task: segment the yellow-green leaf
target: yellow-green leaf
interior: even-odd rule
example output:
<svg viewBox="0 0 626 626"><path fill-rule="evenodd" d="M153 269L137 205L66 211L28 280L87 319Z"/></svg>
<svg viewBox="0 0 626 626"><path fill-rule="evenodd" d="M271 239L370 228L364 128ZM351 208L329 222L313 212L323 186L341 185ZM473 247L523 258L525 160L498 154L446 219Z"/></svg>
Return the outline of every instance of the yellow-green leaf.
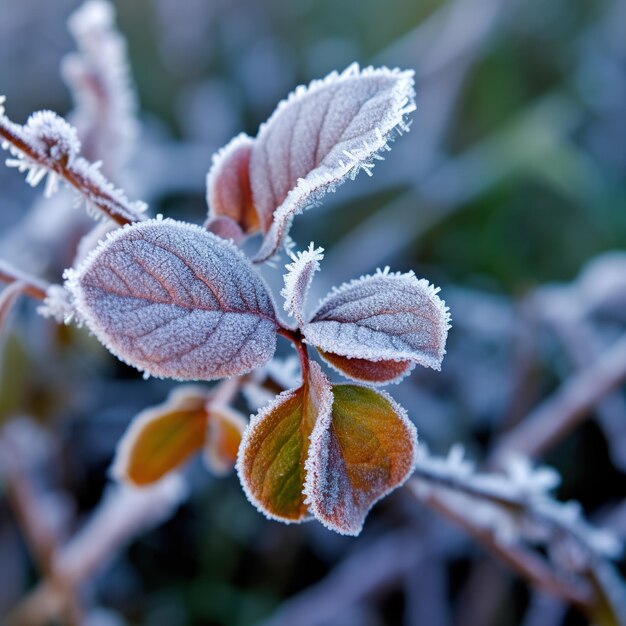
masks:
<svg viewBox="0 0 626 626"><path fill-rule="evenodd" d="M145 486L156 482L169 472L176 469L202 448L205 442L207 427L207 394L205 390L192 386L184 386L176 389L164 404L145 410L136 417L119 443L113 467L113 475L118 479L136 486Z"/></svg>
<svg viewBox="0 0 626 626"><path fill-rule="evenodd" d="M360 385L333 385L333 403L331 413L318 421L312 434L305 487L305 492L310 512L328 528L347 535L358 535L368 512L373 504L404 482L413 470L417 444L416 430L401 407L388 395Z"/></svg>
<svg viewBox="0 0 626 626"><path fill-rule="evenodd" d="M303 490L305 467L309 446L309 439L317 421L329 415L332 399L330 383L316 363L310 363L310 370L300 388L283 392L271 403L252 418L240 447L237 468L244 491L252 503L269 518L287 522L300 522L308 517Z"/></svg>

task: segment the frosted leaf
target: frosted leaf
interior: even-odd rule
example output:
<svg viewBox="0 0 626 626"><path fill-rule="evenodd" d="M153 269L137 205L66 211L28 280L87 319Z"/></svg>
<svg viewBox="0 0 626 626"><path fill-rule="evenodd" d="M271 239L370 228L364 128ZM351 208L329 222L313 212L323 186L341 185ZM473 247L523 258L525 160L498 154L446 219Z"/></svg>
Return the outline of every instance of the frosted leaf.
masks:
<svg viewBox="0 0 626 626"><path fill-rule="evenodd" d="M117 480L138 487L144 487L155 483L176 469L202 448L205 443L208 416L207 409L208 392L200 387L186 385L174 389L163 404L145 410L135 417L118 444L111 472L112 476Z"/></svg>
<svg viewBox="0 0 626 626"><path fill-rule="evenodd" d="M213 157L213 162L207 177L207 201L209 208L209 219L224 215L234 220L245 233L256 232L259 226L259 220L252 199L252 193L250 188L249 165L253 142L255 140L244 134L240 134L232 140Z"/></svg>
<svg viewBox="0 0 626 626"><path fill-rule="evenodd" d="M245 237L244 233L238 223L228 216L218 216L208 219L205 223L205 229L223 239L231 240L238 245L243 241Z"/></svg>
<svg viewBox="0 0 626 626"><path fill-rule="evenodd" d="M250 163L250 179L253 198L262 229L267 235L255 260L265 261L276 253L288 232L294 216L318 202L323 195L362 170L369 174L380 152L386 150L395 130L407 130L406 116L414 110L413 72L370 67L362 70L354 63L341 74L334 72L322 80L313 81L308 87L300 86L281 103L266 124L262 125L252 148Z"/></svg>
<svg viewBox="0 0 626 626"><path fill-rule="evenodd" d="M342 375L353 380L374 385L384 385L392 383L398 383L408 375L415 366L414 362L389 360L373 361L365 359L351 358L320 350L319 352L325 362Z"/></svg>
<svg viewBox="0 0 626 626"><path fill-rule="evenodd" d="M309 516L303 493L307 459L309 452L309 440L315 424L330 414L332 396L330 383L317 363L311 362L309 375L300 387L283 392L251 419L241 444L237 462L237 471L246 496L257 509L269 518L288 523L305 521Z"/></svg>
<svg viewBox="0 0 626 626"><path fill-rule="evenodd" d="M293 262L285 266L288 271L284 276L284 287L281 291L284 300L284 309L290 316L294 317L300 326L305 325L304 314L307 294L314 275L320 268L320 262L323 258L323 248L314 248L312 241L307 250L289 255Z"/></svg>
<svg viewBox="0 0 626 626"><path fill-rule="evenodd" d="M238 412L227 406L218 406L212 403L209 407L209 416L206 440L203 457L208 469L215 475L222 476L230 472L234 468L243 433L248 421Z"/></svg>
<svg viewBox="0 0 626 626"><path fill-rule="evenodd" d="M203 379L208 380L247 373L270 359L275 349L277 323L272 301L264 283L245 256L233 245L199 227L174 221L156 219L135 224L115 231L75 270L68 270L66 286L72 292L78 316L111 352L125 362L153 376L186 380Z"/></svg>
<svg viewBox="0 0 626 626"><path fill-rule="evenodd" d="M423 279L418 280L412 272L407 274L389 273L387 268L372 275L344 284L326 297L303 330L307 342L324 351L347 357L377 361L389 360L408 361L439 370L445 352L445 344L449 327L449 313L445 303L437 296L438 290Z"/></svg>
<svg viewBox="0 0 626 626"><path fill-rule="evenodd" d="M417 431L401 407L388 395L360 385L332 385L333 398L332 411L320 416L313 431L306 468L307 472L304 490L306 501L312 514L327 527L341 534L357 536L361 531L366 515L374 504L406 481L414 467L417 448Z"/></svg>

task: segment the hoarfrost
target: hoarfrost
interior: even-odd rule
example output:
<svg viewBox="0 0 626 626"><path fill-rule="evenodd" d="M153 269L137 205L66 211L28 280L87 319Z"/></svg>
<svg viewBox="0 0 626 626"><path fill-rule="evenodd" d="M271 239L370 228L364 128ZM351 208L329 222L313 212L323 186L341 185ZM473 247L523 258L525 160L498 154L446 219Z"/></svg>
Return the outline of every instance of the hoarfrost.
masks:
<svg viewBox="0 0 626 626"><path fill-rule="evenodd" d="M156 219L125 227L110 234L77 269L66 271L66 285L72 294L78 315L102 343L118 358L152 376L173 378L181 380L212 379L247 373L270 359L275 349L277 324L273 303L264 283L245 256L233 245L196 226L169 220Z"/></svg>
<svg viewBox="0 0 626 626"><path fill-rule="evenodd" d="M448 309L437 294L439 290L423 279L418 280L412 272L407 274L391 273L386 269L345 284L331 292L321 304L303 330L306 341L324 351L348 357L379 361L384 360L411 361L424 366L439 370L445 351L445 345L450 318Z"/></svg>
<svg viewBox="0 0 626 626"><path fill-rule="evenodd" d="M334 71L325 78L297 88L286 100L282 101L266 124L262 125L252 148L250 163L250 179L254 203L263 231L267 233L256 260L265 261L276 253L288 231L295 215L316 204L325 193L332 191L348 178L354 178L362 169L369 175L380 152L388 149L395 130L408 131L406 116L414 110L413 72L394 69L369 67L362 70L354 63L340 74Z"/></svg>
<svg viewBox="0 0 626 626"><path fill-rule="evenodd" d="M292 262L285 266L288 271L284 276L284 287L281 292L284 299L284 309L291 316L295 318L300 327L305 325L305 311L306 297L315 273L320 269L320 262L323 258L324 248L315 248L312 241L307 250L290 254Z"/></svg>

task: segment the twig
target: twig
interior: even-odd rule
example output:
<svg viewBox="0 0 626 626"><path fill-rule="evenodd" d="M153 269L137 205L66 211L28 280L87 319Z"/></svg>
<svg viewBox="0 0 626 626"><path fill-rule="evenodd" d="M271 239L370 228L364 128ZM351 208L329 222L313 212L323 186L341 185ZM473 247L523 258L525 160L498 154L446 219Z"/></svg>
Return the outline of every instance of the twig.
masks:
<svg viewBox="0 0 626 626"><path fill-rule="evenodd" d="M626 334L594 362L572 376L525 419L519 425L504 436L493 456L497 462L512 451L531 456L539 455L564 437L579 425L593 407L608 394L626 382Z"/></svg>
<svg viewBox="0 0 626 626"><path fill-rule="evenodd" d="M55 187L54 182L58 176L77 191L87 203L88 208L93 207L120 225L124 225L144 219L145 204L136 202L130 202L121 190L115 188L98 170L99 165L90 163L78 155L80 147L75 130L61 118L49 112L34 113L25 127L12 122L4 115L3 100L0 96L0 136L2 147L11 151L17 158L6 163L29 173L27 180L34 187L47 173L49 177L47 192L52 192Z"/></svg>
<svg viewBox="0 0 626 626"><path fill-rule="evenodd" d="M44 300L47 294L47 290L50 285L47 282L35 277L33 277L12 266L5 261L0 259L0 282L9 283L20 283L22 286L22 292L29 296L40 300Z"/></svg>

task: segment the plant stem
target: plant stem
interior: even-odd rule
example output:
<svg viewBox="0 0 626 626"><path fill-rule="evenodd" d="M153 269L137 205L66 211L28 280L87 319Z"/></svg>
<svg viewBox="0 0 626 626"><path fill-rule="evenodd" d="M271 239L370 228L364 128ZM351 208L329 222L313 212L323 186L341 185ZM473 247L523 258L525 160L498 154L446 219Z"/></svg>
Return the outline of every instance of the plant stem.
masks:
<svg viewBox="0 0 626 626"><path fill-rule="evenodd" d="M309 357L307 348L303 341L303 335L299 329L293 330L281 325L277 332L293 343L298 353L302 371L303 380L306 380L309 372Z"/></svg>

